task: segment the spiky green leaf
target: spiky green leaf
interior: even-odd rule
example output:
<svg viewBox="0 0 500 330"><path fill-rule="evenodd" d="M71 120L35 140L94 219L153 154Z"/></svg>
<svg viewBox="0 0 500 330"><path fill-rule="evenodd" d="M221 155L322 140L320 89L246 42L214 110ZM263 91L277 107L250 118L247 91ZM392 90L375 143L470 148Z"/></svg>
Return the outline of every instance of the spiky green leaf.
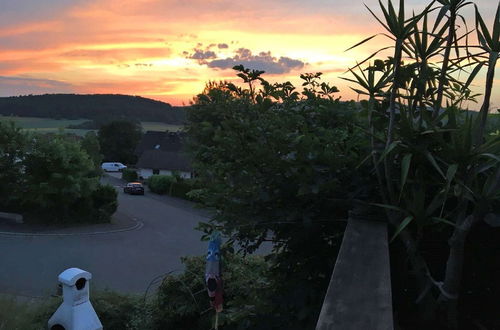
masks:
<svg viewBox="0 0 500 330"><path fill-rule="evenodd" d="M411 222L414 218L414 217L410 215L411 216L407 216L399 225L395 231L390 241L390 242L394 241L394 240Z"/></svg>

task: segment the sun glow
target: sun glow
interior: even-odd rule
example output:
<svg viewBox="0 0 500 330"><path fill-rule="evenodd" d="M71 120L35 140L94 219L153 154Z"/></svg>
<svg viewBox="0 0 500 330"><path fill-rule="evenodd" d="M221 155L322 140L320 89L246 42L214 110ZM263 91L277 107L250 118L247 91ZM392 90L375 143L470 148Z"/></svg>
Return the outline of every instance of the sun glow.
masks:
<svg viewBox="0 0 500 330"><path fill-rule="evenodd" d="M265 78L271 81L289 80L300 86L299 74L305 72L324 72L324 79L338 86L344 98L356 97L345 82L339 78L345 71L381 47L389 45L390 41L380 36L359 48L346 52L345 50L368 36L383 31L360 2L340 0L331 5L319 0L312 0L306 3L254 0L247 2L237 2L226 0L180 2L171 0L79 0L55 3L36 11L31 10L29 3L38 4L35 0L23 0L27 4L15 6L19 11L0 12L0 95L67 92L82 93L121 93L150 96L178 104L186 102L202 90L207 81L227 79L238 81L230 67L242 61L250 68L266 70ZM492 101L494 107L500 104L500 89L496 89ZM377 0L366 0L368 6L377 7Z"/></svg>

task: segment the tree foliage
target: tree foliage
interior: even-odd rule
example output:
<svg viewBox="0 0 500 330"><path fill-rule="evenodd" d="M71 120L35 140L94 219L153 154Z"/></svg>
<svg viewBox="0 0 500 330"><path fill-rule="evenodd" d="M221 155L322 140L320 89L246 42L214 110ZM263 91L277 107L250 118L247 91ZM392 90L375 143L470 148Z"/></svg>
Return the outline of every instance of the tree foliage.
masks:
<svg viewBox="0 0 500 330"><path fill-rule="evenodd" d="M142 134L141 126L134 122L123 120L115 121L108 124L101 126L98 133L98 137L101 151L105 161L121 162L127 164L133 164L138 160L134 153L135 149L141 138Z"/></svg>
<svg viewBox="0 0 500 330"><path fill-rule="evenodd" d="M95 169L95 174L98 175L102 172L101 165L103 157L101 153L99 141L95 132L91 131L86 133L84 137L80 143L83 150L87 153L89 157L92 161Z"/></svg>
<svg viewBox="0 0 500 330"><path fill-rule="evenodd" d="M303 90L298 90L289 82L271 84L261 77L262 72L252 71L236 65L235 69L248 87L240 87L228 82L209 83L202 94L198 95L188 113L188 130L195 171L203 188L192 192L206 205L217 209L217 214L210 224L200 226L205 232L217 227L229 237L229 243L238 242L246 252L253 252L263 241L274 241L274 255L271 260L273 301L267 314L277 316L272 322L276 326L289 329L310 327L315 323L331 272L344 224L339 219L346 219L350 201L370 194L369 175L360 175L352 170L362 163L368 146L359 125L354 102L342 102L333 95L339 90L320 80L322 73L302 74Z"/></svg>
<svg viewBox="0 0 500 330"><path fill-rule="evenodd" d="M35 137L29 151L26 155L23 162L25 170L25 205L32 212L38 212L46 217L53 217L55 222L59 222L71 217L77 216L78 211L89 205L83 205L85 201L89 201L93 190L98 186L98 178L89 175L95 167L88 156L77 143L66 139L62 136L47 138L40 135Z"/></svg>
<svg viewBox="0 0 500 330"><path fill-rule="evenodd" d="M20 128L16 127L13 122L0 121L0 182L5 183L0 186L0 208L5 209L15 208L15 205L18 204L21 192L20 187L22 183L22 175L23 171L22 164L23 155L28 144L28 136L22 132Z"/></svg>
<svg viewBox="0 0 500 330"><path fill-rule="evenodd" d="M89 155L84 149L80 143L68 137L61 133L50 135L25 134L12 123L0 122L0 165L3 169L0 173L0 178L9 184L4 185L6 190L0 190L2 194L1 206L23 214L28 221L40 221L49 223L66 222L106 222L117 209L117 194L114 188L109 186L103 186L99 184L100 171L96 171L96 167ZM94 137L93 145L89 143L83 145L95 150L96 146Z"/></svg>

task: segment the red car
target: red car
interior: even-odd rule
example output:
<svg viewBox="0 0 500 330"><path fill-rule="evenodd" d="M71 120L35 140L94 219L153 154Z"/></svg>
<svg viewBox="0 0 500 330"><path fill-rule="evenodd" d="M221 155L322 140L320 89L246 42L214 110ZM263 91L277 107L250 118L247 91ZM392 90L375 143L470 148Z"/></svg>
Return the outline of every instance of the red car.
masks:
<svg viewBox="0 0 500 330"><path fill-rule="evenodd" d="M142 184L138 182L131 182L124 186L124 193L135 194L140 195L144 195L144 188Z"/></svg>

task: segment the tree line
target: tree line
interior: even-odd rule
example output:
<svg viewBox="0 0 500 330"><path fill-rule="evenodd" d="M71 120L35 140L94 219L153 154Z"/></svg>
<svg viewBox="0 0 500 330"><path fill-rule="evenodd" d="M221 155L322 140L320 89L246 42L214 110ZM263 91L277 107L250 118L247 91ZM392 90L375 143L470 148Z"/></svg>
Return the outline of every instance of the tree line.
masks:
<svg viewBox="0 0 500 330"><path fill-rule="evenodd" d="M32 95L0 98L0 114L6 116L40 117L44 118L67 119L92 119L113 118L130 119L142 121L152 121L163 122L171 124L183 124L185 120L185 111L183 107L172 107L170 104L137 96L106 94L85 95L71 94L46 94L44 95Z"/></svg>

